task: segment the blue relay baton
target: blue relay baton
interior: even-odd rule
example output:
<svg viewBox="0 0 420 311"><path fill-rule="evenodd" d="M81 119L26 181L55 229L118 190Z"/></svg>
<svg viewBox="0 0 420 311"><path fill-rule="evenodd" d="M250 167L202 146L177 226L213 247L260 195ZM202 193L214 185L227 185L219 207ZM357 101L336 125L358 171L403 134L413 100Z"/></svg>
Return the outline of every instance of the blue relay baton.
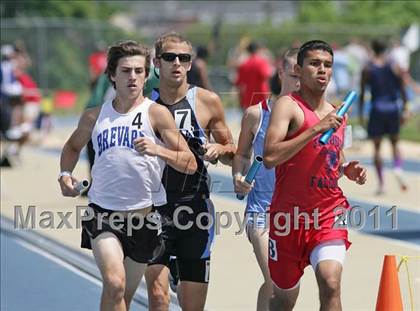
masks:
<svg viewBox="0 0 420 311"><path fill-rule="evenodd" d="M251 185L260 167L263 162L263 158L261 156L257 155L256 155L252 164L246 176L245 177L245 182ZM240 194L236 194L236 198L240 200L243 200L245 196L246 195Z"/></svg>
<svg viewBox="0 0 420 311"><path fill-rule="evenodd" d="M350 107L357 97L357 93L354 91L350 91L346 96L344 100L344 103L337 113L337 116L342 117L343 117ZM319 141L323 145L327 144L330 138L334 132L335 130L332 128L322 134Z"/></svg>

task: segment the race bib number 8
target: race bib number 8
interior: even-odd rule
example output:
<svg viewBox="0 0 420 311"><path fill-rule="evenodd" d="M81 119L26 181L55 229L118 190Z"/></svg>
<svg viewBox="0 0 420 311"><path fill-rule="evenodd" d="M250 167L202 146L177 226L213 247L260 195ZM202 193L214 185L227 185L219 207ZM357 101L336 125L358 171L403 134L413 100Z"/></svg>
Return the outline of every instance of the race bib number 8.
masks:
<svg viewBox="0 0 420 311"><path fill-rule="evenodd" d="M269 256L271 260L276 261L277 261L277 252L276 241L273 239L269 238Z"/></svg>

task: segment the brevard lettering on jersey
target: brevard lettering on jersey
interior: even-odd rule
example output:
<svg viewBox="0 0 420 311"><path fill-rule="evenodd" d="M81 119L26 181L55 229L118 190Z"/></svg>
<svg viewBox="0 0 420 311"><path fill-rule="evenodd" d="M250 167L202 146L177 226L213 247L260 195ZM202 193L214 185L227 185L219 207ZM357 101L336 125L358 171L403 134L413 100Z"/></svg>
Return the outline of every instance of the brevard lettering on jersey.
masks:
<svg viewBox="0 0 420 311"><path fill-rule="evenodd" d="M98 153L99 158L103 152L108 149L114 147L126 147L134 149L134 140L139 137L145 137L141 130L136 130L129 126L116 126L109 128L105 129L97 135L96 140L99 148Z"/></svg>

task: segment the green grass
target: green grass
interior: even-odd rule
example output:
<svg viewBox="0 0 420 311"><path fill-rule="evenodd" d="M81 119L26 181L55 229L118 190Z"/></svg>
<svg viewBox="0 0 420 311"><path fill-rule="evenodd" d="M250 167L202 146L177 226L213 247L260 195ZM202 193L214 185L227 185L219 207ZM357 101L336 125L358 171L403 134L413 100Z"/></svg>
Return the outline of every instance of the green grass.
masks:
<svg viewBox="0 0 420 311"><path fill-rule="evenodd" d="M402 126L401 133L401 139L410 141L419 142L420 142L420 114L416 114L411 116L411 117L403 127Z"/></svg>

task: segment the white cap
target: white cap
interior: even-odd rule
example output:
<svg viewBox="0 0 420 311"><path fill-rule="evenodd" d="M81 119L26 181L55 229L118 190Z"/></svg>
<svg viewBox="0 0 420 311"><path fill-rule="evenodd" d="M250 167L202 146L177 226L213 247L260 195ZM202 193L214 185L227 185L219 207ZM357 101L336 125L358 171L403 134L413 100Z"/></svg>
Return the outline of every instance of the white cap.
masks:
<svg viewBox="0 0 420 311"><path fill-rule="evenodd" d="M8 57L10 57L14 52L15 51L12 45L5 45L1 46L1 56Z"/></svg>

